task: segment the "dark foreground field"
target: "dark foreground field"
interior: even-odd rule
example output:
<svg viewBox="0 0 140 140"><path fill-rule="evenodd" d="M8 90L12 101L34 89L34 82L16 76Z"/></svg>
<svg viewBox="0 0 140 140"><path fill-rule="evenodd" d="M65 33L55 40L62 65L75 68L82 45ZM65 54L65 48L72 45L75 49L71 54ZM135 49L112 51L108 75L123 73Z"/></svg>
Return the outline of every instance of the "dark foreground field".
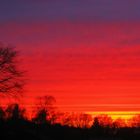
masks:
<svg viewBox="0 0 140 140"><path fill-rule="evenodd" d="M32 122L25 120L19 119L17 120L13 120L1 121L0 124L0 138L6 140L31 140L140 140L140 128L113 128L105 127L107 128L100 127L96 127L81 129L83 128L75 128L66 126L62 126L59 124L51 125L46 123L42 124L36 124L33 122Z"/></svg>

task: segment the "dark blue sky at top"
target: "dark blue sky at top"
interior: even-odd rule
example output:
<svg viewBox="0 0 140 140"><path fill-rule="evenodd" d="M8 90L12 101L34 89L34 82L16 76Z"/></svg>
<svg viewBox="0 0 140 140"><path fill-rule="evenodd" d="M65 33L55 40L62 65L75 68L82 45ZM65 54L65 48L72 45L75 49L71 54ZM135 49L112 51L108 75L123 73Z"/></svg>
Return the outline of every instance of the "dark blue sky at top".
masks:
<svg viewBox="0 0 140 140"><path fill-rule="evenodd" d="M20 21L37 20L139 20L140 18L140 0L0 0L0 22L5 21Z"/></svg>

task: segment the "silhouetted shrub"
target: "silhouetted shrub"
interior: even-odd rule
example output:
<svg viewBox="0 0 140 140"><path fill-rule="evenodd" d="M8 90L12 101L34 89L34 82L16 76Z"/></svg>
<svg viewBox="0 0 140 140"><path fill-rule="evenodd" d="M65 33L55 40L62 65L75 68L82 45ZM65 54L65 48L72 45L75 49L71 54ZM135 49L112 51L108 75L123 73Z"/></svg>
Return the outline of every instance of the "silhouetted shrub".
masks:
<svg viewBox="0 0 140 140"><path fill-rule="evenodd" d="M25 119L25 109L21 109L18 104L13 104L9 105L6 109L6 118L9 119L14 120Z"/></svg>

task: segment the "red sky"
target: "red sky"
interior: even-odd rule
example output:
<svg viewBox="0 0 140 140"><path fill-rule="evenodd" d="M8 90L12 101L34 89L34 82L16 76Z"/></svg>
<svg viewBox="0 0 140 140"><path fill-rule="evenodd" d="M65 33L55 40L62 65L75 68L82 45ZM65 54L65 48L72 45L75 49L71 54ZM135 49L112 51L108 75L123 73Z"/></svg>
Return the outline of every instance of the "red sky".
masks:
<svg viewBox="0 0 140 140"><path fill-rule="evenodd" d="M33 23L29 22L21 23L15 23L17 22L2 24L0 25L1 34L0 32L1 41L15 45L20 51L22 58L21 64L24 69L28 71L27 76L28 80L26 88L26 92L24 98L27 106L34 102L33 99L38 96L51 95L56 98L56 104L60 110L67 111L82 111L86 112L113 111L140 111L140 37L140 23L116 22L67 22L69 21L61 22L57 21L57 22Z"/></svg>

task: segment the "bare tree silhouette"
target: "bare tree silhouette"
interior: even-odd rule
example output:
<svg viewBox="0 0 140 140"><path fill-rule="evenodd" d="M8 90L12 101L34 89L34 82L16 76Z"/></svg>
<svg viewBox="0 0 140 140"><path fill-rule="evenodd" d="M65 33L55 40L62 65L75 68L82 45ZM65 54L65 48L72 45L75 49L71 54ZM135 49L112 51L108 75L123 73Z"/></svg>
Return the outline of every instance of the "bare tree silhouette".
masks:
<svg viewBox="0 0 140 140"><path fill-rule="evenodd" d="M63 117L61 119L61 124L65 126L67 126L79 128L89 128L91 126L92 122L93 119L92 119L91 115L83 113L65 113L61 115L63 115Z"/></svg>
<svg viewBox="0 0 140 140"><path fill-rule="evenodd" d="M24 82L23 78L24 72L19 70L18 67L17 59L18 55L18 52L12 47L8 45L3 45L5 44L0 43L0 95L6 95L6 96L8 95L17 96L17 93L21 93L23 88Z"/></svg>
<svg viewBox="0 0 140 140"><path fill-rule="evenodd" d="M54 119L56 116L54 118L54 108L55 110L54 103L56 102L54 97L53 96L45 95L47 96L39 97L37 99L37 103L36 105L37 109L37 113L34 119L35 122L38 123L49 123L47 122L51 123L52 120L54 123Z"/></svg>
<svg viewBox="0 0 140 140"><path fill-rule="evenodd" d="M109 116L105 114L103 114L96 116L94 119L94 125L97 126L107 127L111 127L113 122L112 118Z"/></svg>
<svg viewBox="0 0 140 140"><path fill-rule="evenodd" d="M140 114L139 114L137 115L136 115L129 120L129 124L130 123L132 127L139 127L140 129Z"/></svg>
<svg viewBox="0 0 140 140"><path fill-rule="evenodd" d="M117 119L113 121L112 125L114 128L118 128L127 126L125 119L119 118L117 118Z"/></svg>
<svg viewBox="0 0 140 140"><path fill-rule="evenodd" d="M5 118L5 114L6 114L3 108L1 106L0 108L0 121L3 121Z"/></svg>

